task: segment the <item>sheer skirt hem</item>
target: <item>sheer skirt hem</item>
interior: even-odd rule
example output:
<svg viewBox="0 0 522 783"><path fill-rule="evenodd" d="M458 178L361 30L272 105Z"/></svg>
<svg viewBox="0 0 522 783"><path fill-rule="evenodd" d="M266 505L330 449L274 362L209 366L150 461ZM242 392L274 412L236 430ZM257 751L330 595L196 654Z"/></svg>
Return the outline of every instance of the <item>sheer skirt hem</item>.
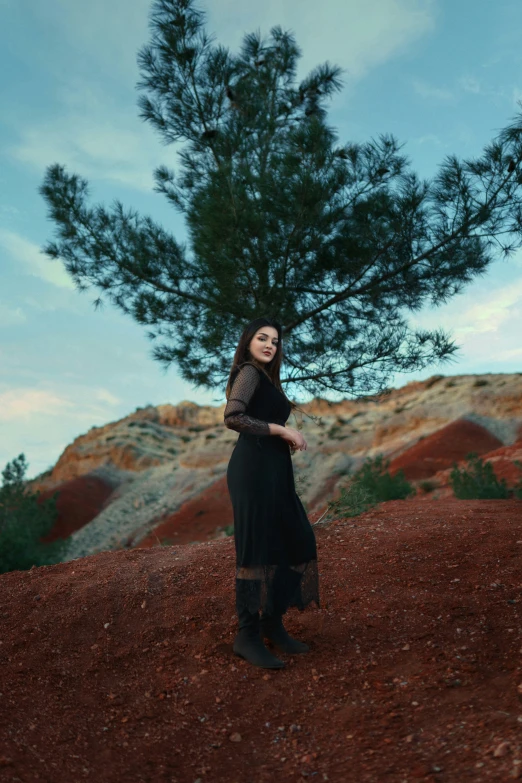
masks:
<svg viewBox="0 0 522 783"><path fill-rule="evenodd" d="M289 608L294 607L301 611L314 602L320 608L317 560L314 559L304 563L286 566L274 565L240 566L236 567L236 608L239 614L246 609L252 613L259 611L267 615L283 613Z"/></svg>

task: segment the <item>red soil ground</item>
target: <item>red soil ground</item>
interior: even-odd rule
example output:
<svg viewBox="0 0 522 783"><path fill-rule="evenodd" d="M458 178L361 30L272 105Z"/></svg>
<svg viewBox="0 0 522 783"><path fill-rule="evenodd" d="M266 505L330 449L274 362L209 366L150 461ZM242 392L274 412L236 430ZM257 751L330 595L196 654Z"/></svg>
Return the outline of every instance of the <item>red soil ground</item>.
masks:
<svg viewBox="0 0 522 783"><path fill-rule="evenodd" d="M287 657L285 669L273 673L252 667L231 654L235 628L233 539L226 539L190 546L158 547L103 553L58 565L0 576L0 778L1 782L193 783L267 783L308 780L343 782L462 781L505 781L522 776L522 668L521 663L522 501L416 501L388 502L360 517L316 527L320 562L321 608L288 613L287 628L312 647L307 655Z"/></svg>
<svg viewBox="0 0 522 783"><path fill-rule="evenodd" d="M453 462L458 462L465 459L469 453L473 452L481 455L503 446L502 442L483 427L471 421L460 419L440 429L421 440L391 461L390 466L390 472L395 473L401 468L408 480L422 480L430 477L439 471L452 466Z"/></svg>
<svg viewBox="0 0 522 783"><path fill-rule="evenodd" d="M57 520L51 533L43 540L47 542L60 538L66 538L96 517L104 507L114 488L98 477L88 475L73 479L61 485L58 489L42 491L40 495L40 501L50 497L57 491Z"/></svg>

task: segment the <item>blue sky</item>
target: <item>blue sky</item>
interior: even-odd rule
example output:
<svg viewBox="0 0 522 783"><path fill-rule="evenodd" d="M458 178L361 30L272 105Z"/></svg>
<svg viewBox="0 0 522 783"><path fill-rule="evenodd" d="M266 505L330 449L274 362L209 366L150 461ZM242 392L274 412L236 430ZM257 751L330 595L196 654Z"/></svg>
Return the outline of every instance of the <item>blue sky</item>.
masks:
<svg viewBox="0 0 522 783"><path fill-rule="evenodd" d="M66 445L78 435L127 414L139 406L187 400L216 405L225 401L221 391L197 391L180 379L174 366L165 374L150 357L152 346L143 329L111 307L95 311L92 304L97 292L78 293L59 262L51 262L39 250L53 234L38 188L48 165L58 161L89 179L93 200L111 202L114 198L153 216L182 240L185 232L181 219L152 188L152 171L162 163L175 167L175 156L137 116L135 84L138 78L136 51L148 40L147 19L150 0L45 0L0 0L0 68L4 76L0 143L0 467L23 450L32 477L54 463ZM261 4L230 0L204 0L208 27L221 42L236 49L244 33L258 28L265 34L275 24L293 30L303 51L299 77L321 61L330 60L345 68L345 86L332 105L331 119L343 141L360 140L388 131L406 143L405 150L422 175L431 176L444 155L474 156L513 117L522 98L522 3L518 0L323 0L266 0ZM414 376L396 378L397 384L441 371L445 374L518 371L522 369L522 253L510 260L495 262L490 271L447 305L415 315L415 324L448 328L462 347L456 364L430 368Z"/></svg>

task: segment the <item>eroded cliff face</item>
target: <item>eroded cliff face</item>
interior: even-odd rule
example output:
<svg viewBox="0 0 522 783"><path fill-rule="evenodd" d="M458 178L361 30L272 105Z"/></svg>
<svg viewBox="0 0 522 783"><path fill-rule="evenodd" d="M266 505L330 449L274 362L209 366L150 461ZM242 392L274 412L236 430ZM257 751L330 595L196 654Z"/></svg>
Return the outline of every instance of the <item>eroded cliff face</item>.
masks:
<svg viewBox="0 0 522 783"><path fill-rule="evenodd" d="M225 477L228 460L238 435L223 425L223 407L202 406L186 401L179 404L142 408L119 421L92 428L66 448L53 469L29 483L33 489L61 491L71 499L69 510L65 501L61 502L61 529L72 531L70 558L101 551L150 542L158 525L175 535L177 520L183 520L184 541L213 537L232 522L232 511L227 497ZM412 383L378 398L366 398L330 403L319 398L301 406L305 414L292 415L287 425L301 427L308 443L308 450L293 456L297 490L313 517L334 497L344 481L369 456L383 454L392 460L392 468L401 469L415 481L438 474L473 450L482 455L515 444L522 434L522 374L447 377L435 376L426 381ZM103 503L91 504L93 516L77 513L82 504L81 486L88 492L87 476L105 484ZM213 495L220 510L221 525L211 511ZM209 517L206 529L203 517Z"/></svg>

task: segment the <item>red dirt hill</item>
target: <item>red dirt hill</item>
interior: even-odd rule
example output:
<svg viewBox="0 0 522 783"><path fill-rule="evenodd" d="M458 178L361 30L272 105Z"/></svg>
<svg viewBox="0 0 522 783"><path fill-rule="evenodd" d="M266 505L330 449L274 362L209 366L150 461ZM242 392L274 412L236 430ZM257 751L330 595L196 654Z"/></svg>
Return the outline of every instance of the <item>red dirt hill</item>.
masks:
<svg viewBox="0 0 522 783"><path fill-rule="evenodd" d="M235 629L233 540L227 539L192 546L160 547L103 553L57 565L0 576L0 781L56 783L95 781L102 783L269 783L310 779L337 783L503 781L522 775L521 698L522 689L520 599L522 580L522 504L518 501L409 501L387 503L359 518L317 527L322 608L288 614L288 628L311 645L309 654L287 659L286 669L276 672L255 669L231 654Z"/></svg>
<svg viewBox="0 0 522 783"><path fill-rule="evenodd" d="M216 538L216 531L222 530L225 524L233 524L233 511L226 483L226 477L222 477L196 497L183 504L179 511L162 520L152 533L138 544L140 548L155 546L160 542L167 541L173 544L185 544L197 541L206 541Z"/></svg>
<svg viewBox="0 0 522 783"><path fill-rule="evenodd" d="M465 459L469 453L473 452L481 455L498 448L503 445L501 441L483 427L471 421L464 419L460 419L451 423L419 441L413 446L392 460L390 464L390 472L394 473L402 469L406 478L412 480L419 480L429 478L439 471L452 466L453 462L458 462Z"/></svg>
<svg viewBox="0 0 522 783"><path fill-rule="evenodd" d="M99 477L92 475L85 475L63 483L58 488L41 491L39 499L41 501L48 498L57 492L57 518L51 534L44 541L52 541L58 538L65 538L88 523L97 516L104 507L107 501L113 493L114 488Z"/></svg>

